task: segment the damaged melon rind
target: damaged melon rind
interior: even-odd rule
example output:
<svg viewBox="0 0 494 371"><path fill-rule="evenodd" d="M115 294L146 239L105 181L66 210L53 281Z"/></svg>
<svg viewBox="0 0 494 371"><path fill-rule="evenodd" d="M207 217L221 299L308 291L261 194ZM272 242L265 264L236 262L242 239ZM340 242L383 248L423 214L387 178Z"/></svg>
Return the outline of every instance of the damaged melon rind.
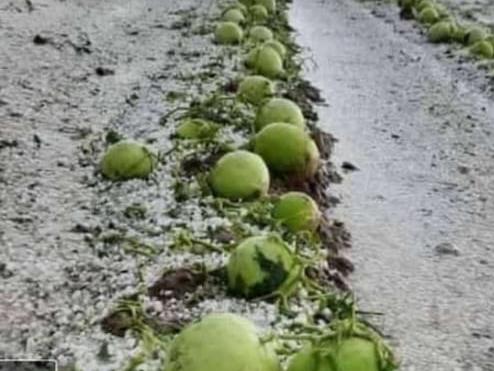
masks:
<svg viewBox="0 0 494 371"><path fill-rule="evenodd" d="M155 167L155 156L142 144L129 140L124 140L110 146L104 156L101 162L101 170L104 176L112 180L126 180L136 178L145 178L149 176Z"/></svg>
<svg viewBox="0 0 494 371"><path fill-rule="evenodd" d="M239 200L254 199L266 195L269 189L270 181L269 171L265 163L261 157L256 154L243 150L237 150L223 156L216 164L209 176L209 183L212 189L213 193L217 196L233 200Z"/></svg>
<svg viewBox="0 0 494 371"><path fill-rule="evenodd" d="M255 105L259 105L266 99L274 95L275 94L275 90L273 82L267 78L263 76L257 75L252 76L248 76L242 80L243 81L239 84L238 93L238 97L243 101Z"/></svg>
<svg viewBox="0 0 494 371"><path fill-rule="evenodd" d="M227 267L227 273L229 290L235 295L247 298L253 298L272 294L277 291L284 291L294 281L293 278L299 274L299 267L295 262L293 256L288 247L278 235L269 235L267 236L258 236L248 238L240 243L232 253L229 259Z"/></svg>
<svg viewBox="0 0 494 371"><path fill-rule="evenodd" d="M215 40L220 44L238 44L242 41L243 37L243 31L241 27L237 23L231 22L222 22L218 24L215 33Z"/></svg>
<svg viewBox="0 0 494 371"><path fill-rule="evenodd" d="M255 152L261 156L272 171L281 175L289 175L304 178L310 178L314 176L318 169L320 162L320 156L318 148L308 134L302 129L293 125L282 123L273 123L262 129L256 136L254 140L254 144Z"/></svg>

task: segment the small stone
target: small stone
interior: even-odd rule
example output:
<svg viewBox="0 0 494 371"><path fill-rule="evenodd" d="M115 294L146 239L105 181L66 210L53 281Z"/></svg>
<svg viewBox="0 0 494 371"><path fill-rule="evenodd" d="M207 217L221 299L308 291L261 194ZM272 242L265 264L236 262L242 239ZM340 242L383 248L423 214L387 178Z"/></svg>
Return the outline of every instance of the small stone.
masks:
<svg viewBox="0 0 494 371"><path fill-rule="evenodd" d="M435 247L436 253L440 255L448 255L459 256L460 254L458 247L448 242L444 242L439 244Z"/></svg>
<svg viewBox="0 0 494 371"><path fill-rule="evenodd" d="M355 165L349 162L345 161L344 161L341 166L343 170L348 171L356 171L360 169Z"/></svg>
<svg viewBox="0 0 494 371"><path fill-rule="evenodd" d="M95 73L99 76L105 76L114 75L115 71L113 69L106 67L100 66L95 69Z"/></svg>
<svg viewBox="0 0 494 371"><path fill-rule="evenodd" d="M38 34L36 34L33 39L33 43L37 45L44 45L48 43L49 42L49 38L45 36Z"/></svg>

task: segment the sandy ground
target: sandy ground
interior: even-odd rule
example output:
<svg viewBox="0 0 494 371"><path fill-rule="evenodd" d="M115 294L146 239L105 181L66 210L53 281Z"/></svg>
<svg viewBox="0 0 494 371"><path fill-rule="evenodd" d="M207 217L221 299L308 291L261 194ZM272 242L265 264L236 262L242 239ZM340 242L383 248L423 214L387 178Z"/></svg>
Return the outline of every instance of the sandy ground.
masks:
<svg viewBox="0 0 494 371"><path fill-rule="evenodd" d="M492 249L494 216L493 171L494 147L492 141L494 114L491 87L476 66L459 62L459 58L448 58L444 46L429 45L411 22L399 21L397 6L339 0L333 1L309 0L303 3L296 1L292 11L292 22L299 31L298 42L308 48L308 77L322 89L329 106L319 109L327 127L340 140L336 147L335 162L351 161L360 171L348 173L342 185L334 187L334 192L343 199L335 214L349 225L354 240L352 256L357 266L352 282L364 309L385 313L380 321L386 333L391 335L402 356L404 370L494 370L493 326L494 310L494 253Z"/></svg>
<svg viewBox="0 0 494 371"><path fill-rule="evenodd" d="M0 3L0 36L2 52L0 56L0 269L0 357L54 357L64 363L64 356L71 358L75 352L88 353L87 344L93 342L96 350L108 337L91 328L116 296L135 290L138 259L97 245L91 248L85 241L97 231L118 226L118 215L135 201L151 200L157 214L155 226L168 221L162 211L172 207L169 172L171 164L163 167L160 186L145 186L141 180L110 189L95 177L96 162L101 155L100 149L92 153L92 145L111 128L128 137L152 143L155 150L166 152L172 145L169 139L171 128L158 125L160 117L178 104L164 100L167 93L193 94L197 90L190 75L212 69L204 66L221 55L201 29L213 14L212 2L151 0L147 1L70 1L43 0L28 2L16 0ZM181 210L188 223L201 222L205 217ZM86 365L84 369L104 369ZM151 267L162 267L162 261Z"/></svg>

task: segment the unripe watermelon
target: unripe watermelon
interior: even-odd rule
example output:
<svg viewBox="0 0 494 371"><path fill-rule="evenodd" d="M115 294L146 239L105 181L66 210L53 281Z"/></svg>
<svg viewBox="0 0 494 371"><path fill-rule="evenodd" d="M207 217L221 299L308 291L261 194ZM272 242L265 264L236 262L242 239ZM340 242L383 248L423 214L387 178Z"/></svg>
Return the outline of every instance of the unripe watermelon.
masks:
<svg viewBox="0 0 494 371"><path fill-rule="evenodd" d="M269 14L268 10L263 6L261 5L253 5L249 10L251 17L253 22L257 24L264 24L268 20Z"/></svg>
<svg viewBox="0 0 494 371"><path fill-rule="evenodd" d="M124 140L110 146L104 156L101 162L101 170L104 176L113 180L126 180L134 178L145 178L152 172L155 166L155 157L145 146L136 142L128 140Z"/></svg>
<svg viewBox="0 0 494 371"><path fill-rule="evenodd" d="M211 172L209 178L209 182L214 194L220 197L236 200L240 200L256 198L267 194L269 189L270 179L268 168L261 157L253 153L242 150L237 151L226 154L219 160Z"/></svg>
<svg viewBox="0 0 494 371"><path fill-rule="evenodd" d="M223 21L232 22L239 24L241 24L245 23L246 19L244 15L241 10L236 8L233 8L228 10L224 13L222 17Z"/></svg>
<svg viewBox="0 0 494 371"><path fill-rule="evenodd" d="M243 31L241 27L237 23L231 22L222 22L218 24L215 33L215 40L220 44L238 44L242 41L243 37Z"/></svg>
<svg viewBox="0 0 494 371"><path fill-rule="evenodd" d="M253 76L249 76L243 79L239 86L237 94L241 100L250 103L254 105L259 105L266 99L273 96L275 94L275 90L274 85L271 80L259 75L255 75Z"/></svg>
<svg viewBox="0 0 494 371"><path fill-rule="evenodd" d="M284 123L274 123L265 127L256 135L254 143L255 151L261 156L272 171L279 174L299 176L309 178L314 176L319 166L320 160L320 155L317 147L314 142L304 130L296 126Z"/></svg>
<svg viewBox="0 0 494 371"><path fill-rule="evenodd" d="M270 47L265 46L261 47L257 54L254 67L255 71L260 75L271 78L276 78L281 76L284 72L283 66L283 62L280 56L274 49Z"/></svg>
<svg viewBox="0 0 494 371"><path fill-rule="evenodd" d="M208 315L201 320L188 326L180 332L172 342L167 363L164 371L281 371L281 367L276 355L271 348L259 339L255 326L249 320L234 314L225 313Z"/></svg>
<svg viewBox="0 0 494 371"><path fill-rule="evenodd" d="M249 34L249 39L254 42L258 43L262 43L273 39L273 35L272 31L268 28L264 26L255 26L250 29Z"/></svg>
<svg viewBox="0 0 494 371"><path fill-rule="evenodd" d="M312 232L316 230L320 223L321 219L321 213L315 201L307 194L299 192L290 192L281 196L274 206L273 217L278 220L293 232L306 231Z"/></svg>
<svg viewBox="0 0 494 371"><path fill-rule="evenodd" d="M291 284L300 271L300 268L293 258L293 254L285 243L277 236L273 235L248 238L239 244L232 253L229 259L227 269L229 290L236 295L251 298L268 295L280 290L288 289Z"/></svg>
<svg viewBox="0 0 494 371"><path fill-rule="evenodd" d="M256 130L258 131L271 123L282 122L294 125L301 128L305 128L305 120L302 112L299 106L289 99L281 98L272 98L257 111L255 122Z"/></svg>

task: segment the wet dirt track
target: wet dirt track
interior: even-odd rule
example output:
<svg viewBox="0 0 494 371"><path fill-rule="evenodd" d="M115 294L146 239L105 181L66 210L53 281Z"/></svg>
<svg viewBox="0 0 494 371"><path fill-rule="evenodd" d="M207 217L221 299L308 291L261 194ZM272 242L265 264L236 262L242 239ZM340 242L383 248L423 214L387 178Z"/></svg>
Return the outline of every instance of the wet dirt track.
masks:
<svg viewBox="0 0 494 371"><path fill-rule="evenodd" d="M308 48L307 76L321 90L329 105L319 109L324 126L339 139L334 160L338 164L348 160L360 170L346 173L342 185L333 187L333 192L343 200L334 213L346 223L353 236L352 258L356 264L353 284L362 309L383 312L382 318L375 318L402 355L402 370L494 370L494 252L492 246L494 239L494 146L492 138L494 127L494 106L481 84L456 75L458 65L441 57L442 49L425 43L423 38L407 23L399 20L397 6L341 0L327 1L309 0L293 2L292 23L299 33L298 42Z"/></svg>

